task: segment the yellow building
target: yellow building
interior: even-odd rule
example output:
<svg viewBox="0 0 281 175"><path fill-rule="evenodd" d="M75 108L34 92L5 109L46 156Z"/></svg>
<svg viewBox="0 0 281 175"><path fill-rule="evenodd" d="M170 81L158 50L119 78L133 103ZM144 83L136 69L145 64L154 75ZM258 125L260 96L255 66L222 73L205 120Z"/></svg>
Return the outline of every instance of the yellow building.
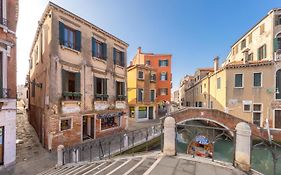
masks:
<svg viewBox="0 0 281 175"><path fill-rule="evenodd" d="M150 66L144 65L132 65L127 68L127 75L128 103L130 110L130 117L134 117L138 121L148 120L151 119L155 119L156 115L156 109L157 105L156 100L156 71L152 68Z"/></svg>
<svg viewBox="0 0 281 175"><path fill-rule="evenodd" d="M228 56L225 62L219 68L219 61L217 56L214 60L214 65L213 72L210 71L198 79L198 72L195 73L193 82L185 82L192 85L186 86L185 92L186 106L213 108L226 112L262 127L266 127L266 122L269 121L269 125L272 131L279 131L281 127L281 61L281 9L275 9L270 11L267 15L247 32L238 40L234 43Z"/></svg>

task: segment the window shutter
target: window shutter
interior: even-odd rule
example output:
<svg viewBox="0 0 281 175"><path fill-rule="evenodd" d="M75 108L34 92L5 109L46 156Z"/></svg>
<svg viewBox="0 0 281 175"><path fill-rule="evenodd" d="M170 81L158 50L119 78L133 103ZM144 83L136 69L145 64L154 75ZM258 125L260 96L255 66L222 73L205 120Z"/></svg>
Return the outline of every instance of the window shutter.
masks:
<svg viewBox="0 0 281 175"><path fill-rule="evenodd" d="M113 48L113 59L115 65L116 63L116 50L117 49Z"/></svg>
<svg viewBox="0 0 281 175"><path fill-rule="evenodd" d="M121 52L121 66L125 66L124 57L124 52Z"/></svg>
<svg viewBox="0 0 281 175"><path fill-rule="evenodd" d="M260 59L260 47L258 50L258 57L257 57L259 61Z"/></svg>
<svg viewBox="0 0 281 175"><path fill-rule="evenodd" d="M76 39L75 48L77 51L81 51L81 32L78 30L76 30Z"/></svg>
<svg viewBox="0 0 281 175"><path fill-rule="evenodd" d="M64 24L61 22L59 22L59 41L60 45L64 45Z"/></svg>
<svg viewBox="0 0 281 175"><path fill-rule="evenodd" d="M63 69L62 70L62 92L67 91L68 91L67 85L68 87L68 80L67 82L68 77L66 76L68 76L67 72Z"/></svg>
<svg viewBox="0 0 281 175"><path fill-rule="evenodd" d="M103 43L102 46L103 58L106 59L107 57L107 44L105 43Z"/></svg>
<svg viewBox="0 0 281 175"><path fill-rule="evenodd" d="M274 43L274 52L278 50L278 38L274 38L273 43L274 41L273 45Z"/></svg>
<svg viewBox="0 0 281 175"><path fill-rule="evenodd" d="M94 86L93 84L94 88L94 95L96 95L97 91L97 84L96 77L94 77L93 80Z"/></svg>
<svg viewBox="0 0 281 175"><path fill-rule="evenodd" d="M166 60L166 66L169 66L169 62L170 61Z"/></svg>
<svg viewBox="0 0 281 175"><path fill-rule="evenodd" d="M103 79L103 94L107 94L107 79Z"/></svg>
<svg viewBox="0 0 281 175"><path fill-rule="evenodd" d="M263 58L266 58L267 57L266 46L265 44L263 47Z"/></svg>
<svg viewBox="0 0 281 175"><path fill-rule="evenodd" d="M80 92L80 73L75 73L75 92Z"/></svg>
<svg viewBox="0 0 281 175"><path fill-rule="evenodd" d="M122 89L121 94L121 95L125 95L125 82L122 82L122 84L121 82L122 87L121 91Z"/></svg>
<svg viewBox="0 0 281 175"><path fill-rule="evenodd" d="M116 99L118 95L118 83L119 82L115 81L116 94Z"/></svg>
<svg viewBox="0 0 281 175"><path fill-rule="evenodd" d="M95 57L96 55L95 51L96 53L96 51L95 47L96 49L96 42L94 37L92 37L92 57Z"/></svg>

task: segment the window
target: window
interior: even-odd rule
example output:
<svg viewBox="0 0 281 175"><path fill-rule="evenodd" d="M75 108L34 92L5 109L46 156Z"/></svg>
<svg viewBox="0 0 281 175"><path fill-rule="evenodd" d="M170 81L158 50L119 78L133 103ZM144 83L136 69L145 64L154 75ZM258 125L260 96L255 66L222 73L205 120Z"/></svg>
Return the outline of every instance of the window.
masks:
<svg viewBox="0 0 281 175"><path fill-rule="evenodd" d="M125 65L125 63L124 52L121 51L115 48L113 48L113 56L114 64L117 65L124 67Z"/></svg>
<svg viewBox="0 0 281 175"><path fill-rule="evenodd" d="M232 51L233 53L232 54L234 55L238 53L238 48L236 44L235 48L234 46Z"/></svg>
<svg viewBox="0 0 281 175"><path fill-rule="evenodd" d="M251 54L248 54L247 61L253 61L253 53L249 53Z"/></svg>
<svg viewBox="0 0 281 175"><path fill-rule="evenodd" d="M159 65L160 67L164 67L168 66L168 60L159 60Z"/></svg>
<svg viewBox="0 0 281 175"><path fill-rule="evenodd" d="M150 81L156 81L156 74L155 73L151 73L150 76Z"/></svg>
<svg viewBox="0 0 281 175"><path fill-rule="evenodd" d="M138 114L138 118L141 119L147 118L147 107L139 107Z"/></svg>
<svg viewBox="0 0 281 175"><path fill-rule="evenodd" d="M60 130L62 131L66 130L71 129L71 119L61 119L60 126Z"/></svg>
<svg viewBox="0 0 281 175"><path fill-rule="evenodd" d="M274 51L280 50L281 48L281 33L279 33L276 37L275 39L274 37Z"/></svg>
<svg viewBox="0 0 281 175"><path fill-rule="evenodd" d="M260 127L261 125L261 119L262 105L260 104L253 104L253 124L255 124Z"/></svg>
<svg viewBox="0 0 281 175"><path fill-rule="evenodd" d="M146 60L146 65L151 65L151 64L150 60Z"/></svg>
<svg viewBox="0 0 281 175"><path fill-rule="evenodd" d="M275 110L274 124L275 128L277 128L281 129L281 110Z"/></svg>
<svg viewBox="0 0 281 175"><path fill-rule="evenodd" d="M150 101L153 102L155 101L155 90L150 90Z"/></svg>
<svg viewBox="0 0 281 175"><path fill-rule="evenodd" d="M250 33L248 37L248 43L251 43L252 41L252 33Z"/></svg>
<svg viewBox="0 0 281 175"><path fill-rule="evenodd" d="M137 99L138 102L142 102L143 100L144 90L142 89L137 89L137 96L138 94Z"/></svg>
<svg viewBox="0 0 281 175"><path fill-rule="evenodd" d="M260 26L260 34L263 34L265 31L265 25L263 24L261 25Z"/></svg>
<svg viewBox="0 0 281 175"><path fill-rule="evenodd" d="M235 74L235 88L242 88L243 86L243 74Z"/></svg>
<svg viewBox="0 0 281 175"><path fill-rule="evenodd" d="M168 95L168 88L160 88L159 91L160 91L160 95Z"/></svg>
<svg viewBox="0 0 281 175"><path fill-rule="evenodd" d="M161 82L162 81L166 81L167 79L167 72L161 72L160 77Z"/></svg>
<svg viewBox="0 0 281 175"><path fill-rule="evenodd" d="M253 86L256 87L261 87L261 83L262 79L261 81L262 78L262 74L260 73L254 73L254 77Z"/></svg>
<svg viewBox="0 0 281 175"><path fill-rule="evenodd" d="M217 89L221 89L221 78L219 78L221 77L217 78Z"/></svg>
<svg viewBox="0 0 281 175"><path fill-rule="evenodd" d="M251 104L243 104L243 112L251 112Z"/></svg>
<svg viewBox="0 0 281 175"><path fill-rule="evenodd" d="M107 92L107 79L103 78L94 77L94 89L95 99L98 100L106 101L108 97Z"/></svg>
<svg viewBox="0 0 281 175"><path fill-rule="evenodd" d="M275 25L280 25L281 23L281 15L276 15L275 18Z"/></svg>
<svg viewBox="0 0 281 175"><path fill-rule="evenodd" d="M275 92L276 96L276 99L281 99L281 69L279 69L276 73L276 88Z"/></svg>
<svg viewBox="0 0 281 175"><path fill-rule="evenodd" d="M201 95L203 93L203 89L201 84L200 86L200 91Z"/></svg>
<svg viewBox="0 0 281 175"><path fill-rule="evenodd" d="M66 47L77 50L77 51L81 51L81 32L77 30L75 30L67 26L66 26L61 22L59 22L59 33L60 45L66 46Z"/></svg>
<svg viewBox="0 0 281 175"><path fill-rule="evenodd" d="M258 60L261 60L266 58L266 45L261 46L258 50Z"/></svg>
<svg viewBox="0 0 281 175"><path fill-rule="evenodd" d="M143 80L144 78L144 72L142 71L138 71L138 79L139 79Z"/></svg>
<svg viewBox="0 0 281 175"><path fill-rule="evenodd" d="M125 95L125 82L120 82L116 81L116 98L119 100L125 100L126 96Z"/></svg>
<svg viewBox="0 0 281 175"><path fill-rule="evenodd" d="M241 50L243 50L246 46L246 39L243 39L241 43Z"/></svg>
<svg viewBox="0 0 281 175"><path fill-rule="evenodd" d="M80 100L81 95L80 90L80 73L70 72L63 69L62 70L62 95L65 101L66 100Z"/></svg>
<svg viewBox="0 0 281 175"><path fill-rule="evenodd" d="M35 97L35 78L32 82L32 93L31 91L32 97Z"/></svg>
<svg viewBox="0 0 281 175"><path fill-rule="evenodd" d="M120 117L118 116L114 116L110 117L107 117L101 118L101 130L104 130L116 127L119 127L120 125Z"/></svg>
<svg viewBox="0 0 281 175"><path fill-rule="evenodd" d="M92 38L92 57L95 57L106 60L107 56L107 44L99 41L97 40L93 37Z"/></svg>

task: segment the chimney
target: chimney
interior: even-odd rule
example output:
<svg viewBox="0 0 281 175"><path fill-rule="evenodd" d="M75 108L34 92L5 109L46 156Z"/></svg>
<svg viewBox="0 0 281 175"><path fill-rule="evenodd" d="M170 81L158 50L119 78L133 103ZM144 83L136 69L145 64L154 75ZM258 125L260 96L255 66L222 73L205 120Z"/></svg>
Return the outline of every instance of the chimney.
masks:
<svg viewBox="0 0 281 175"><path fill-rule="evenodd" d="M214 59L214 72L216 72L219 68L219 58L217 55Z"/></svg>
<svg viewBox="0 0 281 175"><path fill-rule="evenodd" d="M141 54L141 47L138 47L137 52L139 54Z"/></svg>

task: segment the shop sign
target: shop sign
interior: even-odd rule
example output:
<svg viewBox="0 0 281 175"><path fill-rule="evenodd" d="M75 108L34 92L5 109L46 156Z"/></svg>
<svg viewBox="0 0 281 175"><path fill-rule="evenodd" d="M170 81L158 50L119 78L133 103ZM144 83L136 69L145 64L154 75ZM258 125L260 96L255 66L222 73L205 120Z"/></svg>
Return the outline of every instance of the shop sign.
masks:
<svg viewBox="0 0 281 175"><path fill-rule="evenodd" d="M80 112L80 106L76 105L78 106L74 105L76 106L72 105L70 106L63 106L62 109L62 113L73 113Z"/></svg>
<svg viewBox="0 0 281 175"><path fill-rule="evenodd" d="M116 112L112 113L102 114L97 114L97 118L100 119L105 118L116 117L120 117L125 113L123 112Z"/></svg>

